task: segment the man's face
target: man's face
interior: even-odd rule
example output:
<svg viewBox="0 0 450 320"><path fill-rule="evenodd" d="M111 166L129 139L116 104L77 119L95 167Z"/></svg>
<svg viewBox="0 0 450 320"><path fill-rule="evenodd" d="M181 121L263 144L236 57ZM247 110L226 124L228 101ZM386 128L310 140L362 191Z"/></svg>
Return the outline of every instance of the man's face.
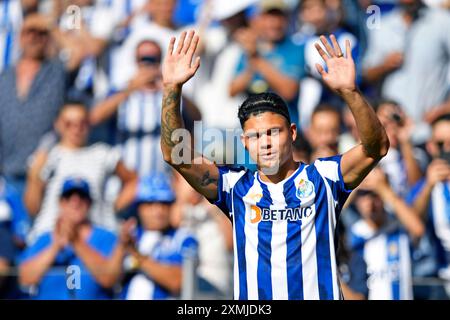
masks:
<svg viewBox="0 0 450 320"><path fill-rule="evenodd" d="M61 197L60 202L60 206L61 214L66 218L72 221L73 223L78 224L86 220L87 218L91 203L89 199L81 193L73 192L68 194Z"/></svg>
<svg viewBox="0 0 450 320"><path fill-rule="evenodd" d="M157 21L172 22L177 2L176 0L149 0L148 8L153 20Z"/></svg>
<svg viewBox="0 0 450 320"><path fill-rule="evenodd" d="M356 193L355 205L362 218L366 220L371 220L377 222L384 218L384 214L383 202L373 191L369 189L360 188L355 191Z"/></svg>
<svg viewBox="0 0 450 320"><path fill-rule="evenodd" d="M434 158L438 158L442 152L450 152L450 121L440 121L434 125L432 132L432 136L431 140L427 144L427 149Z"/></svg>
<svg viewBox="0 0 450 320"><path fill-rule="evenodd" d="M331 112L325 111L323 112L319 112L313 115L310 128L309 137L311 144L314 149L325 148L329 148L335 150L337 147L340 130L340 120L338 114Z"/></svg>
<svg viewBox="0 0 450 320"><path fill-rule="evenodd" d="M71 106L65 108L60 115L57 121L57 128L59 132L61 137L61 141L65 142L69 142L71 145L80 147L84 146L88 136L89 130L88 116L87 112L83 107L79 106Z"/></svg>
<svg viewBox="0 0 450 320"><path fill-rule="evenodd" d="M27 26L22 29L20 37L20 41L23 54L24 57L34 59L42 59L45 57L46 49L49 43L49 33L47 30L36 27L31 26Z"/></svg>
<svg viewBox="0 0 450 320"><path fill-rule="evenodd" d="M166 203L160 203L156 202L154 203L143 203L139 205L138 210L139 215L141 222L146 230L152 230L161 231L167 229L170 225L170 215L171 205Z"/></svg>
<svg viewBox="0 0 450 320"><path fill-rule="evenodd" d="M276 170L293 157L292 150L292 144L296 137L296 124L288 125L286 118L278 114L271 112L264 112L256 115L252 115L244 124L243 133L241 139L251 157L257 164L259 169L270 169L272 174L277 172L272 172L272 170Z"/></svg>
<svg viewBox="0 0 450 320"><path fill-rule="evenodd" d="M286 35L288 22L286 16L282 13L277 11L273 12L262 13L258 20L258 24L260 28L262 38L270 42L277 42L282 40Z"/></svg>
<svg viewBox="0 0 450 320"><path fill-rule="evenodd" d="M307 0L303 2L301 11L299 12L301 21L312 25L318 30L322 30L322 28L326 25L327 19L327 10L325 4L320 1L314 0Z"/></svg>
<svg viewBox="0 0 450 320"><path fill-rule="evenodd" d="M385 129L392 147L396 147L398 143L398 136L404 117L403 111L397 106L391 103L385 103L380 105L377 111L377 115L380 121Z"/></svg>
<svg viewBox="0 0 450 320"><path fill-rule="evenodd" d="M160 73L161 59L161 52L160 48L153 43L149 42L144 42L137 47L136 54L136 61L139 69L150 69L155 71L155 74Z"/></svg>

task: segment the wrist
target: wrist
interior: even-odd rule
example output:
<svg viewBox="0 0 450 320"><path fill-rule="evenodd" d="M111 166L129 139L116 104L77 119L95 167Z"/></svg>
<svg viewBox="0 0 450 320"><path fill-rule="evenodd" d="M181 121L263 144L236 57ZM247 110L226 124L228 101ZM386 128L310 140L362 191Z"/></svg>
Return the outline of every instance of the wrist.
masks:
<svg viewBox="0 0 450 320"><path fill-rule="evenodd" d="M356 85L352 88L348 88L342 89L337 90L338 93L345 101L350 100L357 96L360 96L361 94L358 87Z"/></svg>
<svg viewBox="0 0 450 320"><path fill-rule="evenodd" d="M166 82L163 81L163 90L181 90L183 85L182 83L178 83Z"/></svg>

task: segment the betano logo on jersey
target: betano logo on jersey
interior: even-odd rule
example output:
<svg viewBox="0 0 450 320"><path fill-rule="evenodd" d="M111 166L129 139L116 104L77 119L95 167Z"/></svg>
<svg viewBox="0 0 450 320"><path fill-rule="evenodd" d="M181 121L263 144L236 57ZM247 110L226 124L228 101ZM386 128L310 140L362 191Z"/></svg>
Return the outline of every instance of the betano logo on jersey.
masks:
<svg viewBox="0 0 450 320"><path fill-rule="evenodd" d="M251 205L250 216L250 222L254 224L263 221L278 221L282 220L291 221L300 221L304 218L308 218L312 213L312 208L310 207L285 208L281 209L277 209L261 208L255 205Z"/></svg>

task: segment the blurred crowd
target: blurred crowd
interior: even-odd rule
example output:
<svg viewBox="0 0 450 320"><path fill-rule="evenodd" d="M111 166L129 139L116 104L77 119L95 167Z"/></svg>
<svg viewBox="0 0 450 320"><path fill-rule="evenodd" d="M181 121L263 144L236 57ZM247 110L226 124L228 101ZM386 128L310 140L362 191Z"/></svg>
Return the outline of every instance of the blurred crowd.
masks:
<svg viewBox="0 0 450 320"><path fill-rule="evenodd" d="M199 52L202 65L196 76L188 82L183 92L182 115L197 152L213 151L214 156L229 164L244 165L254 171L254 163L235 163L239 154L238 139L212 140L207 131L239 135L238 106L250 95L271 90L283 98L298 129L294 158L305 163L347 151L359 143L358 126L346 104L323 84L315 65L323 63L314 46L320 35L334 34L342 48L348 39L357 66L357 84L376 111L389 136L391 148L386 156L350 196L340 217L338 260L342 290L346 299L449 299L450 289L450 0L29 0L0 0L0 298L21 299L109 299L232 298L233 238L231 222L165 163L160 150L160 125L162 94L161 67L170 38L194 28L201 37Z"/></svg>

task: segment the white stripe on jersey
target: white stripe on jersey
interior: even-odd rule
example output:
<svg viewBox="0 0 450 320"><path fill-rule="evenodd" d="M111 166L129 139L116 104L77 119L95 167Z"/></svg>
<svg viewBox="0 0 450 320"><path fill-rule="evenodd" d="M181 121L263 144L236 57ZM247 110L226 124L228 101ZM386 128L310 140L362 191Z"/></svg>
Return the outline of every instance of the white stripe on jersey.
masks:
<svg viewBox="0 0 450 320"><path fill-rule="evenodd" d="M444 185L441 181L440 183L436 184L432 192L431 198L432 208L433 222L436 234L442 244L443 248L448 252L450 252L450 221L448 217L450 215L445 211L449 209L449 204L446 203L446 199L444 193ZM447 186L450 190L450 182L448 182Z"/></svg>
<svg viewBox="0 0 450 320"><path fill-rule="evenodd" d="M258 250L257 252L258 244L258 224L247 223L252 217L251 210L250 206L246 206L244 231L246 235L245 242L246 267L247 280L248 300L257 300L259 296L258 291L258 278L257 280L258 272L257 268L258 266ZM248 191L247 196L255 194L262 194L262 188L255 178L255 183Z"/></svg>
<svg viewBox="0 0 450 320"><path fill-rule="evenodd" d="M400 298L403 300L413 300L413 289L412 278L411 261L410 254L405 254L401 260L400 258ZM401 252L409 252L410 250L409 246L409 242L406 236L404 236L399 238L399 244Z"/></svg>
<svg viewBox="0 0 450 320"><path fill-rule="evenodd" d="M280 220L278 221L273 221L272 230L272 239L271 243L272 251L271 261L272 267L272 297L276 300L288 300L288 291L287 268L286 264L287 248L286 238L287 238L287 220ZM271 195L273 203L272 208L286 207L286 202L283 193L283 184L266 184Z"/></svg>

